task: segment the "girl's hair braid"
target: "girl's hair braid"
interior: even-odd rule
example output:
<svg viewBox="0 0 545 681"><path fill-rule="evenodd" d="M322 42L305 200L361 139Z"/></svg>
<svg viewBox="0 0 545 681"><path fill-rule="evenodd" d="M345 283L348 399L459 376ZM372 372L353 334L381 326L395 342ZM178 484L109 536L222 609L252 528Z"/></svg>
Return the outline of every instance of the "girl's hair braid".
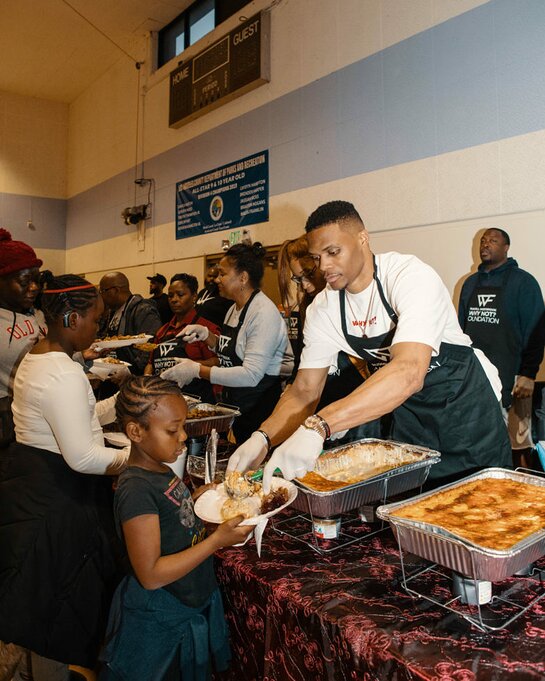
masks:
<svg viewBox="0 0 545 681"><path fill-rule="evenodd" d="M149 411L155 407L160 398L170 395L183 396L177 384L154 375L146 376L130 376L123 384L118 394L116 402L116 416L119 423L124 427L128 421L134 421L147 427Z"/></svg>
<svg viewBox="0 0 545 681"><path fill-rule="evenodd" d="M43 272L43 290L41 302L42 310L47 321L51 322L69 312L74 312L84 313L95 304L98 297L98 291L90 282L79 276L71 274L67 274L56 277L50 272ZM76 290L66 290L72 288Z"/></svg>

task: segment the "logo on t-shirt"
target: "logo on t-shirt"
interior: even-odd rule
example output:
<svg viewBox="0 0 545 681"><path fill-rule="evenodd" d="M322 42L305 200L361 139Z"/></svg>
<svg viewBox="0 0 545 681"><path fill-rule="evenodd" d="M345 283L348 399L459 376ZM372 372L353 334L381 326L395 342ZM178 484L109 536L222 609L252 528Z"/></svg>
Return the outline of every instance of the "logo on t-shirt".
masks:
<svg viewBox="0 0 545 681"><path fill-rule="evenodd" d="M163 357L171 353L177 346L177 341L164 341L158 345L159 353L161 357Z"/></svg>
<svg viewBox="0 0 545 681"><path fill-rule="evenodd" d="M230 340L229 336L220 335L218 341L218 352L223 352L223 351L228 344Z"/></svg>
<svg viewBox="0 0 545 681"><path fill-rule="evenodd" d="M496 294L478 294L478 303L480 307L485 307L486 305L494 300L496 296Z"/></svg>

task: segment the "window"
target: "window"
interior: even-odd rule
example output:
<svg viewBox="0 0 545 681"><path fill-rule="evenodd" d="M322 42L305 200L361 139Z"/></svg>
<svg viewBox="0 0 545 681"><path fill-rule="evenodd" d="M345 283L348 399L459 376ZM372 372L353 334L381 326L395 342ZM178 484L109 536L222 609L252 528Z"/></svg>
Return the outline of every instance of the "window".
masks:
<svg viewBox="0 0 545 681"><path fill-rule="evenodd" d="M162 66L213 30L217 26L234 14L247 4L249 0L197 0L165 27L159 31L158 40L158 69Z"/></svg>

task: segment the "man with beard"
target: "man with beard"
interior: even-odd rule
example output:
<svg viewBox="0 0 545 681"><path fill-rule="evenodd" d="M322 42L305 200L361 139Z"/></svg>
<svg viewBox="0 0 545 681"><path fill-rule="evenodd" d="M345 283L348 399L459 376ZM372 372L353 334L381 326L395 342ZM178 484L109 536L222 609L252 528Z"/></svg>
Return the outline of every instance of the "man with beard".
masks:
<svg viewBox="0 0 545 681"><path fill-rule="evenodd" d="M205 286L198 292L195 307L196 311L203 317L219 327L223 324L227 312L232 305L232 301L220 296L217 282L215 281L218 276L218 265L212 265L208 267L205 278Z"/></svg>
<svg viewBox="0 0 545 681"><path fill-rule="evenodd" d="M415 257L394 252L374 255L369 246L369 235L353 204L334 200L319 207L307 220L309 252L324 275L327 285L308 308L300 367L294 382L284 393L272 414L231 457L229 468L240 470L253 468L263 461L271 444L278 446L265 467L263 485L267 492L275 468L280 468L285 478L300 477L313 468L325 440L337 433L391 413L391 438L397 440L431 448L441 452L441 461L430 468L430 485L443 484L485 467L510 465L511 455L507 432L498 402L500 385L495 368L480 351L474 351L469 338L461 331L448 291L435 271ZM314 412L330 368L335 366L337 354L341 350L366 360L373 375L346 397Z"/></svg>
<svg viewBox="0 0 545 681"><path fill-rule="evenodd" d="M508 256L510 237L503 229L491 228L485 231L480 240L480 264L478 270L465 281L461 291L458 317L463 330L472 340L474 347L481 349L498 369L502 385L502 404L509 428L514 465L528 465L522 458L529 455L533 446L531 435L531 420L532 398L535 380L544 352L544 322L545 308L539 284L533 276L519 267L516 260Z"/></svg>

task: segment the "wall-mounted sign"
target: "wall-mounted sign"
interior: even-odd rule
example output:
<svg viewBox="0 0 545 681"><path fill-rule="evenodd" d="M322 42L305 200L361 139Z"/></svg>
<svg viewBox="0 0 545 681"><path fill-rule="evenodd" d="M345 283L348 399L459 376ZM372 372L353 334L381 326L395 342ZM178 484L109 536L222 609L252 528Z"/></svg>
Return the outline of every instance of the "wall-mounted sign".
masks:
<svg viewBox="0 0 545 681"><path fill-rule="evenodd" d="M268 150L256 154L176 183L176 239L229 229L233 229L267 221L269 217L269 189Z"/></svg>
<svg viewBox="0 0 545 681"><path fill-rule="evenodd" d="M169 127L179 127L202 114L227 102L249 91L270 80L270 14L265 11L251 18L196 56L181 63L170 75Z"/></svg>

